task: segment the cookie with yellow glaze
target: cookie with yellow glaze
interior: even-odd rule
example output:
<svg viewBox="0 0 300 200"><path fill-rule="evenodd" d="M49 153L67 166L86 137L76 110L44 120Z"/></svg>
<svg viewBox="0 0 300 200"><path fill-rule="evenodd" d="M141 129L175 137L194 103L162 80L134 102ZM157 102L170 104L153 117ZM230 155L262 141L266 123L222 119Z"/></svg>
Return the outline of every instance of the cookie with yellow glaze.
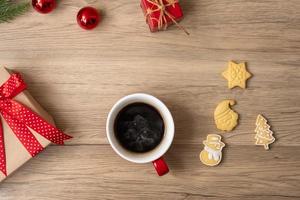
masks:
<svg viewBox="0 0 300 200"><path fill-rule="evenodd" d="M219 164L221 162L222 158L222 150L225 145L221 140L221 136L216 134L209 134L206 139L204 142L203 140L204 148L200 153L199 158L200 156L200 161L204 164L208 166L215 166Z"/></svg>
<svg viewBox="0 0 300 200"><path fill-rule="evenodd" d="M223 77L227 79L228 81L228 88L231 89L237 86L244 89L246 88L246 82L252 75L247 71L246 67L246 63L236 63L232 61L230 61L229 60L227 69L222 73Z"/></svg>
<svg viewBox="0 0 300 200"><path fill-rule="evenodd" d="M235 101L233 100L224 100L220 102L216 108L214 113L214 117L215 123L218 129L224 131L229 131L233 130L237 125L238 123L238 114L229 107L235 104Z"/></svg>

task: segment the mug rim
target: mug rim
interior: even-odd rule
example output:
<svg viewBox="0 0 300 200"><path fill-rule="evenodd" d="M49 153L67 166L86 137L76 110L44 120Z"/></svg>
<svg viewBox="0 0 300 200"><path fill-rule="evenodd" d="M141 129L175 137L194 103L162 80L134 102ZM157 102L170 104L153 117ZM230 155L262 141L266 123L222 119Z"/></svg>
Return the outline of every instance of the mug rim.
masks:
<svg viewBox="0 0 300 200"><path fill-rule="evenodd" d="M106 127L106 134L109 142L114 151L120 156L124 159L136 163L146 163L151 162L159 158L164 155L171 145L173 141L174 137L175 130L173 117L172 117L171 113L167 107L162 101L155 97L151 95L143 93L135 93L133 94L127 95L118 100L113 106L110 111L107 118ZM121 145L115 136L114 124L117 116L121 110L128 105L134 103L139 103L137 102L147 104L153 106L160 114L163 119L165 127L163 139L160 142L154 149L147 152L141 153L136 153L128 150Z"/></svg>

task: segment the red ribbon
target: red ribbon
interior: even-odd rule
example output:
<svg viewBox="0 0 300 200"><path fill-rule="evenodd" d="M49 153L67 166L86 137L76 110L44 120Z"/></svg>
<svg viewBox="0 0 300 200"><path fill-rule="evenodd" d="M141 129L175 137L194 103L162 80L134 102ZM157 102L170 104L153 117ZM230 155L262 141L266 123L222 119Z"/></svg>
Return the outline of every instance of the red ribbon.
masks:
<svg viewBox="0 0 300 200"><path fill-rule="evenodd" d="M30 154L33 157L43 150L44 148L34 136L29 129L29 127L50 141L56 144L64 144L64 140L70 139L72 137L65 134L60 130L50 124L29 108L13 99L17 95L26 89L26 84L18 73L14 73L10 77L4 84L0 86L0 112L3 118L26 149ZM0 171L2 171L4 175L7 175L6 164L6 157L5 150L4 137L2 123L0 120Z"/></svg>
<svg viewBox="0 0 300 200"><path fill-rule="evenodd" d="M170 6L175 7L175 4L178 4L178 0L165 0L167 1L161 0L145 0L149 3L153 5L152 8L150 7L147 8L145 16L146 18L150 16L151 21L152 20L156 20L158 24L158 30L166 30L168 26L168 22L167 17L180 29L184 31L188 36L189 34L189 32L175 20L175 18L171 13L167 11L167 8ZM159 15L158 19L151 17L151 13L152 14L156 12L159 12Z"/></svg>

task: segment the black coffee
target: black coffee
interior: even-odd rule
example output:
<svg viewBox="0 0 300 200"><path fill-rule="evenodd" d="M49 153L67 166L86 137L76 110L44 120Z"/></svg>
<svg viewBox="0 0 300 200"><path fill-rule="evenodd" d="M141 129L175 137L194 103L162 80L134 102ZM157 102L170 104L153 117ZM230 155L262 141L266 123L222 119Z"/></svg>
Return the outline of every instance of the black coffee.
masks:
<svg viewBox="0 0 300 200"><path fill-rule="evenodd" d="M114 128L115 126L115 133L117 138L123 147L131 151L136 152L146 152L151 150L155 148L159 144L163 137L164 131L164 123L162 118L158 111L153 107L147 104L143 103L135 103L127 106L120 111L115 121Z"/></svg>

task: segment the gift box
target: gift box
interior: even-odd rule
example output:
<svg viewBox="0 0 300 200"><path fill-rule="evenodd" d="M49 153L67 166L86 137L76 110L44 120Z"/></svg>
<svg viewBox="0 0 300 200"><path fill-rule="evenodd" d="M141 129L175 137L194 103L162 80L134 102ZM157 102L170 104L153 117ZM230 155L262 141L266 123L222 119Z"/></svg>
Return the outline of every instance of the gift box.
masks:
<svg viewBox="0 0 300 200"><path fill-rule="evenodd" d="M144 13L147 22L151 31L153 32L161 30L165 30L170 24L176 23L176 25L178 25L178 21L182 19L183 15L181 8L178 2L178 0L141 0L141 7Z"/></svg>
<svg viewBox="0 0 300 200"><path fill-rule="evenodd" d="M0 182L30 159L36 155L52 142L58 144L63 144L65 140L71 138L55 127L53 119L33 98L26 90L26 85L19 73L14 73L6 68L0 67L0 116L1 120L0 125Z"/></svg>

